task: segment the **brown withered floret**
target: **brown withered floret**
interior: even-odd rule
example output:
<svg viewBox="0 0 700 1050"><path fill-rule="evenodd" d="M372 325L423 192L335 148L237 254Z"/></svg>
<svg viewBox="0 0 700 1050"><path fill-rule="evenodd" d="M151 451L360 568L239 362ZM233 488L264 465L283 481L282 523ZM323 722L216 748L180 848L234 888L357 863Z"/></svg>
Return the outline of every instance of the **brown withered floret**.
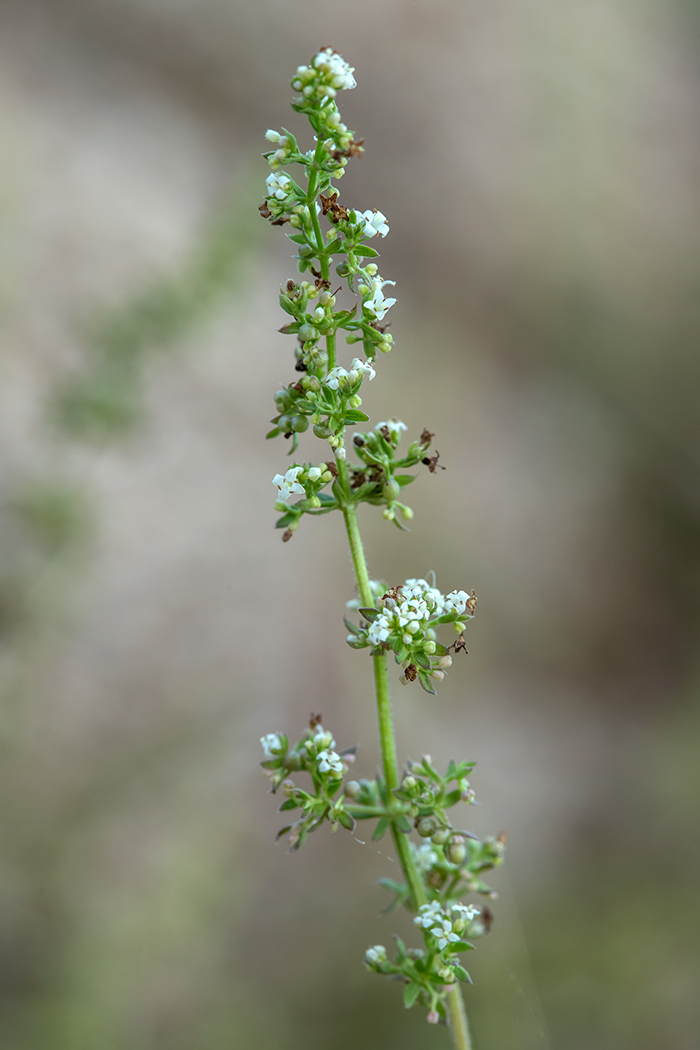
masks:
<svg viewBox="0 0 700 1050"><path fill-rule="evenodd" d="M287 542L291 539L293 534L292 530L288 529L286 529L283 534L282 536L282 540L283 542Z"/></svg>
<svg viewBox="0 0 700 1050"><path fill-rule="evenodd" d="M360 157L364 151L363 144L365 140L361 139L356 141L351 141L345 150L335 150L330 155L334 160L339 161L341 158Z"/></svg>
<svg viewBox="0 0 700 1050"><path fill-rule="evenodd" d="M425 457L420 461L428 467L430 474L435 473L438 468L444 470L447 468L439 464L440 453L436 450L435 454L430 457Z"/></svg>
<svg viewBox="0 0 700 1050"><path fill-rule="evenodd" d="M317 714L311 713L309 721L309 728L312 730L316 729L322 722L322 714Z"/></svg>
<svg viewBox="0 0 700 1050"><path fill-rule="evenodd" d="M418 672L416 666L411 663L404 670L404 676L408 682L414 682L418 676Z"/></svg>
<svg viewBox="0 0 700 1050"><path fill-rule="evenodd" d="M261 205L259 205L258 209L262 217L267 219L271 217L272 213L269 208L267 200L264 200Z"/></svg>
<svg viewBox="0 0 700 1050"><path fill-rule="evenodd" d="M435 435L426 428L424 428L420 436L420 440L423 445L429 446L432 440Z"/></svg>
<svg viewBox="0 0 700 1050"><path fill-rule="evenodd" d="M349 217L347 209L337 203L338 196L337 192L330 192L327 197L321 193L319 198L323 215L327 215L330 221L335 224L341 221L347 221Z"/></svg>

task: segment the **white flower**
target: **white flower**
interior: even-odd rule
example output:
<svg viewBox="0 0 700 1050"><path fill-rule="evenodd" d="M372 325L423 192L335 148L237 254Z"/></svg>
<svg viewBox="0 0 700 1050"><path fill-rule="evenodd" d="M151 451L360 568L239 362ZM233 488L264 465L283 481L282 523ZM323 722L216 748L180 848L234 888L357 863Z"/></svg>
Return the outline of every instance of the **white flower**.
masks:
<svg viewBox="0 0 700 1050"><path fill-rule="evenodd" d="M292 189L292 183L290 178L284 174L277 174L273 172L268 175L266 179L266 183L268 192L268 197L272 196L279 200L284 200L290 193Z"/></svg>
<svg viewBox="0 0 700 1050"><path fill-rule="evenodd" d="M378 431L385 427L389 430L390 436L399 438L402 431L407 431L407 427L406 424L398 420L394 419L380 422L375 426L375 430Z"/></svg>
<svg viewBox="0 0 700 1050"><path fill-rule="evenodd" d="M431 870L438 860L438 854L429 843L425 843L416 848L414 847L413 853L416 866L420 872L425 873Z"/></svg>
<svg viewBox="0 0 700 1050"><path fill-rule="evenodd" d="M372 209L361 212L356 209L353 212L353 221L356 225L364 222L364 228L363 232L365 237L371 238L379 234L384 238L390 229L385 216L376 209Z"/></svg>
<svg viewBox="0 0 700 1050"><path fill-rule="evenodd" d="M480 910L473 905L466 905L458 902L451 904L450 908L453 913L457 912L459 917L466 921L472 921L476 916L480 914Z"/></svg>
<svg viewBox="0 0 700 1050"><path fill-rule="evenodd" d="M307 477L309 481L313 482L317 481L321 478L322 472L321 467L310 467L307 472Z"/></svg>
<svg viewBox="0 0 700 1050"><path fill-rule="evenodd" d="M356 87L356 82L353 76L354 69L343 59L341 55L329 48L325 48L315 55L312 61L312 66L326 74L331 86L339 90L349 90Z"/></svg>
<svg viewBox="0 0 700 1050"><path fill-rule="evenodd" d="M318 763L318 769L320 773L332 772L338 777L342 776L343 772L343 763L337 753L331 750L324 750L317 755Z"/></svg>
<svg viewBox="0 0 700 1050"><path fill-rule="evenodd" d="M313 742L316 747L324 749L329 748L334 748L336 743L331 733L323 728L323 726L319 725L313 738Z"/></svg>
<svg viewBox="0 0 700 1050"><path fill-rule="evenodd" d="M384 615L380 615L374 621L369 628L367 636L371 644L376 646L387 640L390 634L390 620Z"/></svg>
<svg viewBox="0 0 700 1050"><path fill-rule="evenodd" d="M449 943L460 941L460 936L452 931L452 923L448 918L443 918L440 923L433 927L431 931L438 939L438 947L441 952Z"/></svg>
<svg viewBox="0 0 700 1050"><path fill-rule="evenodd" d="M260 738L260 742L265 755L269 759L276 757L278 756L274 752L280 753L282 749L282 744L280 736L275 733L270 733L265 736Z"/></svg>
<svg viewBox="0 0 700 1050"><path fill-rule="evenodd" d="M444 914L441 905L436 900L423 905L419 909L419 913L414 919L414 924L421 926L425 929L429 929L436 924L442 922L444 918Z"/></svg>
<svg viewBox="0 0 700 1050"><path fill-rule="evenodd" d="M396 302L396 298L391 297L387 298L384 295L382 290L385 285L395 285L396 281L380 281L378 280L373 283L373 292L371 298L362 303L364 309L374 314L377 320L382 320L387 312Z"/></svg>
<svg viewBox="0 0 700 1050"><path fill-rule="evenodd" d="M347 378L348 373L343 367L337 366L330 370L324 384L334 390L338 390L341 380Z"/></svg>
<svg viewBox="0 0 700 1050"><path fill-rule="evenodd" d="M302 485L297 482L297 476L304 468L300 466L289 468L285 475L278 474L272 479L273 483L279 489L278 498L284 502L287 502L291 495L295 493L305 495L305 491Z"/></svg>
<svg viewBox="0 0 700 1050"><path fill-rule="evenodd" d="M361 359L355 358L352 362L351 369L360 373L368 375L370 382L376 375L376 371L369 362L362 361Z"/></svg>
<svg viewBox="0 0 700 1050"><path fill-rule="evenodd" d="M365 957L368 962L377 964L387 960L386 948L381 945L375 945L375 946L368 948L365 954Z"/></svg>
<svg viewBox="0 0 700 1050"><path fill-rule="evenodd" d="M272 129L268 129L265 135L265 139L270 142L274 144L279 143L282 137L278 132Z"/></svg>

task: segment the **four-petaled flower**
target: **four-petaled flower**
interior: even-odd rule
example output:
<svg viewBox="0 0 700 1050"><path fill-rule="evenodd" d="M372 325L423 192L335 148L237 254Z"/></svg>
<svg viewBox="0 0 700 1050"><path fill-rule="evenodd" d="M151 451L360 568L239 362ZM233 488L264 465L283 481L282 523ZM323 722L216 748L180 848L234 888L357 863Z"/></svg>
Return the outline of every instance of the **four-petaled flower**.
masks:
<svg viewBox="0 0 700 1050"><path fill-rule="evenodd" d="M303 487L297 480L297 476L304 468L300 466L289 468L285 475L277 474L272 480L279 490L278 494L278 498L286 503L292 494L300 494L305 495L305 491Z"/></svg>
<svg viewBox="0 0 700 1050"><path fill-rule="evenodd" d="M292 189L292 181L286 174L277 174L273 172L266 177L266 184L269 197L274 197L279 200L284 200L290 193Z"/></svg>
<svg viewBox="0 0 700 1050"><path fill-rule="evenodd" d="M357 358L352 360L351 370L368 375L370 381L376 376L376 372L370 363Z"/></svg>
<svg viewBox="0 0 700 1050"><path fill-rule="evenodd" d="M387 312L396 302L396 298L391 297L386 298L382 290L385 285L396 285L394 281L384 280L386 281L375 281L373 285L373 292L371 297L363 303L363 308L374 315L377 320L382 320Z"/></svg>
<svg viewBox="0 0 700 1050"><path fill-rule="evenodd" d="M364 228L363 232L365 237L372 238L378 234L385 238L390 229L385 216L379 211L375 209L369 209L363 212L356 209L353 212L353 221L357 224L364 223Z"/></svg>
<svg viewBox="0 0 700 1050"><path fill-rule="evenodd" d="M342 761L337 753L331 750L323 750L317 755L319 772L324 773L330 772L334 774L338 777L342 776L343 772L343 765Z"/></svg>

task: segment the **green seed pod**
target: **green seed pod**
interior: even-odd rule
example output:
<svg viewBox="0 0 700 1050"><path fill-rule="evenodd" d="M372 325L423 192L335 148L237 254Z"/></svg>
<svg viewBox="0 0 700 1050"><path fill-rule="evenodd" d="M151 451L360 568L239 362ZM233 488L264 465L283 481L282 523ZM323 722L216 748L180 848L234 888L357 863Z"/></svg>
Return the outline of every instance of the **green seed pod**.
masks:
<svg viewBox="0 0 700 1050"><path fill-rule="evenodd" d="M437 829L437 822L431 817L424 817L419 820L416 826L416 830L419 836L425 838L429 838L434 834Z"/></svg>
<svg viewBox="0 0 700 1050"><path fill-rule="evenodd" d="M383 488L383 495L387 503L394 503L399 497L401 492L401 488L398 482L392 477L388 477L384 483Z"/></svg>
<svg viewBox="0 0 700 1050"><path fill-rule="evenodd" d="M287 413L280 416L277 425L282 433L292 432L292 421L294 417Z"/></svg>
<svg viewBox="0 0 700 1050"><path fill-rule="evenodd" d="M274 398L276 404L279 412L281 413L288 409L292 403L292 399L287 389L280 389L275 393Z"/></svg>
<svg viewBox="0 0 700 1050"><path fill-rule="evenodd" d="M443 845L450 840L451 831L447 828L439 828L432 836L432 842L436 845Z"/></svg>
<svg viewBox="0 0 700 1050"><path fill-rule="evenodd" d="M295 415L291 417L291 428L293 432L298 433L304 432L308 429L309 423L308 418L303 415Z"/></svg>
<svg viewBox="0 0 700 1050"><path fill-rule="evenodd" d="M327 424L323 423L314 424L313 431L316 437L326 440L330 436L332 432L330 428Z"/></svg>
<svg viewBox="0 0 700 1050"><path fill-rule="evenodd" d="M300 327L298 335L303 342L318 340L319 334L317 329L311 324L305 323Z"/></svg>
<svg viewBox="0 0 700 1050"><path fill-rule="evenodd" d="M453 864L461 865L466 858L466 848L464 844L464 839L460 836L454 836L446 850L448 858Z"/></svg>

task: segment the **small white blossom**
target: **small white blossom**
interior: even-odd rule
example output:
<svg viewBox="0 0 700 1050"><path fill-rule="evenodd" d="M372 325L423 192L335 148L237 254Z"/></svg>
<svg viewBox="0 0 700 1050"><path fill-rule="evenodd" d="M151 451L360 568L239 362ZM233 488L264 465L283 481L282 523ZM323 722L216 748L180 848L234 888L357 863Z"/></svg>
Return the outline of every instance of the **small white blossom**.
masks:
<svg viewBox="0 0 700 1050"><path fill-rule="evenodd" d="M459 902L451 904L450 908L453 913L457 913L460 918L466 921L472 921L476 916L480 914L480 910L473 905L465 905Z"/></svg>
<svg viewBox="0 0 700 1050"><path fill-rule="evenodd" d="M376 280L372 286L372 296L362 304L364 309L373 314L377 320L382 320L387 312L396 302L396 298L390 297L385 297L382 290L385 285L395 285L396 282L387 280L386 281Z"/></svg>
<svg viewBox="0 0 700 1050"><path fill-rule="evenodd" d="M313 737L313 743L318 748L325 749L329 748L332 749L335 747L336 743L331 733L323 728L324 727L320 725L316 727L316 731Z"/></svg>
<svg viewBox="0 0 700 1050"><path fill-rule="evenodd" d="M318 763L318 770L322 773L332 772L338 777L342 776L343 770L343 765L342 761L337 753L331 750L324 750L317 755Z"/></svg>
<svg viewBox="0 0 700 1050"><path fill-rule="evenodd" d="M425 873L431 870L438 860L438 854L429 843L425 843L414 849L413 853L416 866L420 872Z"/></svg>
<svg viewBox="0 0 700 1050"><path fill-rule="evenodd" d="M320 480L322 473L321 467L311 467L307 470L306 475L309 481L314 482Z"/></svg>
<svg viewBox="0 0 700 1050"><path fill-rule="evenodd" d="M363 232L365 237L372 238L378 234L385 238L390 229L385 216L376 209L372 209L361 212L356 209L352 212L354 224L364 223L364 228Z"/></svg>
<svg viewBox="0 0 700 1050"><path fill-rule="evenodd" d="M446 918L439 924L439 928L435 927L430 931L438 938L438 947L441 952L448 944L458 942L461 937L452 930L452 924L450 920Z"/></svg>
<svg viewBox="0 0 700 1050"><path fill-rule="evenodd" d="M414 918L414 924L422 927L425 929L429 929L436 924L442 921L444 917L444 913L439 902L433 901L419 907L419 914Z"/></svg>
<svg viewBox="0 0 700 1050"><path fill-rule="evenodd" d="M325 48L315 55L312 61L312 66L326 74L332 86L339 90L350 90L356 88L356 82L353 75L354 69L343 59L341 55L329 48Z"/></svg>
<svg viewBox="0 0 700 1050"><path fill-rule="evenodd" d="M355 371L368 375L370 382L376 375L376 371L369 362L362 361L361 359L355 358L352 362L351 369Z"/></svg>
<svg viewBox="0 0 700 1050"><path fill-rule="evenodd" d="M333 390L338 390L342 379L347 378L348 372L343 368L339 366L335 366L328 374L324 384Z"/></svg>
<svg viewBox="0 0 700 1050"><path fill-rule="evenodd" d="M279 753L282 749L282 744L280 736L275 733L270 733L265 736L260 738L260 742L266 758L270 759L278 756L274 752Z"/></svg>
<svg viewBox="0 0 700 1050"><path fill-rule="evenodd" d="M298 474L304 469L300 466L289 468L285 475L277 474L272 480L279 490L278 498L286 503L292 494L300 494L305 495L305 491L302 485L298 483L297 478Z"/></svg>
<svg viewBox="0 0 700 1050"><path fill-rule="evenodd" d="M368 948L365 954L366 960L371 963L376 964L386 961L387 957L386 948L382 945L375 945L375 946Z"/></svg>
<svg viewBox="0 0 700 1050"><path fill-rule="evenodd" d="M279 200L284 200L290 193L292 189L292 180L286 175L272 172L266 177L267 195L274 197Z"/></svg>
<svg viewBox="0 0 700 1050"><path fill-rule="evenodd" d="M384 615L379 615L370 626L367 636L369 641L372 645L376 646L388 639L390 634L390 620Z"/></svg>

